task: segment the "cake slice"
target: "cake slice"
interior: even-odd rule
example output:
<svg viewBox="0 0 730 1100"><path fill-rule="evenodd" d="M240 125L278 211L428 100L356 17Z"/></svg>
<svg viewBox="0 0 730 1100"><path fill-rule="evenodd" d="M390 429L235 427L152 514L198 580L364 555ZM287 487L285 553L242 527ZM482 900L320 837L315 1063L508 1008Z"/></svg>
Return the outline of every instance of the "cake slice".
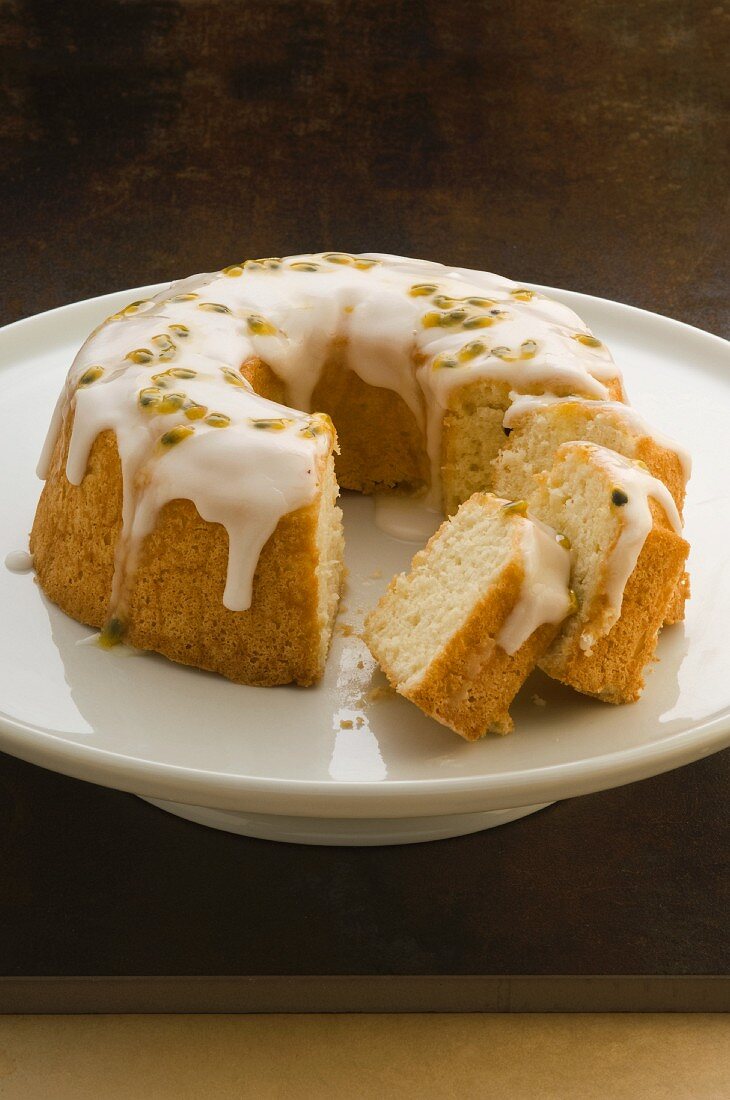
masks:
<svg viewBox="0 0 730 1100"><path fill-rule="evenodd" d="M643 467L606 448L588 442L570 442L559 446L550 473L536 480L528 498L535 515L559 529L570 541L573 556L571 582L579 608L538 663L542 671L580 691L614 704L636 701L643 687L643 671L654 655L658 633L681 579L689 547L681 535L681 519L673 497L665 485Z"/></svg>
<svg viewBox="0 0 730 1100"><path fill-rule="evenodd" d="M531 499L535 477L551 469L556 451L565 442L584 440L605 447L629 459L642 462L651 474L666 485L681 515L691 468L691 458L680 446L653 428L631 406L613 401L594 401L577 396L563 397L545 395L517 397L504 416L503 427L506 438L493 465L495 492L513 499ZM683 574L667 609L665 623L672 624L684 619L684 604L689 595L689 577Z"/></svg>
<svg viewBox="0 0 730 1100"><path fill-rule="evenodd" d="M472 742L488 732L507 733L513 726L508 710L514 696L574 605L568 586L570 555L552 530L526 516L526 505L509 503L490 494L475 493L436 533L413 560L410 572L394 578L384 596L366 619L363 638L395 689L429 715Z"/></svg>

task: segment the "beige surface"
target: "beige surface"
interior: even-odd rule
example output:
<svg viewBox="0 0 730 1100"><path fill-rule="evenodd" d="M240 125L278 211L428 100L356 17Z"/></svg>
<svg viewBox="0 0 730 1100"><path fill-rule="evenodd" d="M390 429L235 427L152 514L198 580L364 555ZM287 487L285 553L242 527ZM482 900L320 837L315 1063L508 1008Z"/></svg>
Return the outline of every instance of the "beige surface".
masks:
<svg viewBox="0 0 730 1100"><path fill-rule="evenodd" d="M431 1015L87 1016L0 1016L0 1096L10 1098L43 1097L47 1100L145 1098L239 1097L260 1100L385 1100L392 1096L467 1100L485 1097L599 1100L718 1100L730 1096L730 1017L718 1015Z"/></svg>

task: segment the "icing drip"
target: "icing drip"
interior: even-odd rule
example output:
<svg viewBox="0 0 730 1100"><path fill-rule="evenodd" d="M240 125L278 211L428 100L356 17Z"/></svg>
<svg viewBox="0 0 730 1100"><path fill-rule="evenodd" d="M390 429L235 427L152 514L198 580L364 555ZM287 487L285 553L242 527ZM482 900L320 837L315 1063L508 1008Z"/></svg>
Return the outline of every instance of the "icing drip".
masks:
<svg viewBox="0 0 730 1100"><path fill-rule="evenodd" d="M5 566L11 572L21 574L32 572L33 567L33 559L32 555L25 551L12 551L5 556Z"/></svg>
<svg viewBox="0 0 730 1100"><path fill-rule="evenodd" d="M504 415L503 424L506 428L514 428L521 418L547 406L578 404L595 411L598 419L605 413L620 416L629 427L638 435L650 437L660 446L676 454L683 469L685 481L689 480L692 466L691 457L684 448L660 431L653 427L631 406L616 401L596 401L575 396L561 397L554 394L530 395L511 393L512 403Z"/></svg>
<svg viewBox="0 0 730 1100"><path fill-rule="evenodd" d="M620 533L609 559L605 585L608 606L602 618L599 632L585 631L581 637L580 646L589 654L597 638L607 634L620 616L626 583L634 570L644 544L653 526L653 521L649 500L654 499L663 510L669 524L676 533L682 535L682 521L673 498L664 484L643 468L606 448L591 443L580 443L580 448L586 450L612 476L615 487L626 499L619 496L613 505L620 519Z"/></svg>
<svg viewBox="0 0 730 1100"><path fill-rule="evenodd" d="M557 542L556 531L529 515L520 522L520 535L525 572L519 599L497 636L496 643L510 655L516 652L538 628L545 624L560 624L574 608L569 589L570 552Z"/></svg>
<svg viewBox="0 0 730 1100"><path fill-rule="evenodd" d="M45 477L64 416L72 412L74 419L66 473L73 484L82 482L92 444L99 433L111 429L116 435L123 475L123 521L112 595L112 614L118 615L144 537L153 529L160 508L172 499L191 499L204 519L224 525L229 537L229 563L224 602L233 611L250 606L251 582L261 548L283 515L314 500L323 462L334 441L330 425L256 396L238 372L246 361L259 358L286 384L287 398L297 410L310 410L313 392L335 341L342 347L346 366L370 385L392 390L404 400L424 432L432 470L431 504L439 503L441 421L452 391L475 379L493 380L517 392L577 391L589 397L607 397L606 383L620 377L608 351L570 309L500 276L398 257L327 253L252 261L178 281L145 302L130 303L95 330L77 355L53 418L38 470Z"/></svg>

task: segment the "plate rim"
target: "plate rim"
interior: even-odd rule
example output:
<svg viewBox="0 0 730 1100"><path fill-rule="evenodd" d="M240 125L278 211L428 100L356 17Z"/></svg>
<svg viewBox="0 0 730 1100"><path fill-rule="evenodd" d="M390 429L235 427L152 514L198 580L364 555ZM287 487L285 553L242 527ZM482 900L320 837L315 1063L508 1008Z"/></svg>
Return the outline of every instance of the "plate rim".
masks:
<svg viewBox="0 0 730 1100"><path fill-rule="evenodd" d="M303 816L407 817L417 813L448 813L508 808L606 790L679 767L730 746L730 707L698 724L656 742L528 770L465 776L355 781L260 777L236 773L211 771L142 758L63 738L60 734L0 713L0 748L22 759L74 777L117 789L222 808L269 812L301 812ZM525 285L552 295L593 304L603 309L626 311L646 322L668 326L690 337L711 342L715 350L730 352L730 341L716 334L671 317L615 300L527 281ZM71 302L0 327L0 343L28 327L124 295L150 294L167 287L168 280Z"/></svg>

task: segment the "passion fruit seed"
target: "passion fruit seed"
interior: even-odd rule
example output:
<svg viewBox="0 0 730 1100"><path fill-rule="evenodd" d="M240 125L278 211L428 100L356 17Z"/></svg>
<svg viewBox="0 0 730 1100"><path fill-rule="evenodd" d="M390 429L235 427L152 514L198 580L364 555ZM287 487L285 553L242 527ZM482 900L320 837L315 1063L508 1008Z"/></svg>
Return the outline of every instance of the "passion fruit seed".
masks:
<svg viewBox="0 0 730 1100"><path fill-rule="evenodd" d="M469 361L477 357L487 351L486 345L481 340L475 340L467 344L459 351L458 356L461 361Z"/></svg>
<svg viewBox="0 0 730 1100"><path fill-rule="evenodd" d="M408 291L409 295L414 297L425 296L429 296L437 293L438 287L434 284L425 283L423 284L414 284Z"/></svg>
<svg viewBox="0 0 730 1100"><path fill-rule="evenodd" d="M492 347L491 354L501 359L506 362L514 362L517 358L509 347L503 346Z"/></svg>
<svg viewBox="0 0 730 1100"><path fill-rule="evenodd" d="M159 442L162 448L167 449L176 445L193 435L195 430L193 427L182 425L177 425L162 435Z"/></svg>
<svg viewBox="0 0 730 1100"><path fill-rule="evenodd" d="M282 265L282 260L278 257L268 257L264 258L259 258L245 261L243 268L249 271L258 271L266 269L273 270L280 268Z"/></svg>
<svg viewBox="0 0 730 1100"><path fill-rule="evenodd" d="M322 416L317 417L312 417L300 430L299 434L306 437L313 438L321 435L325 433L331 425L328 417Z"/></svg>
<svg viewBox="0 0 730 1100"><path fill-rule="evenodd" d="M163 396L159 389L150 387L140 390L138 397L138 404L144 409L151 410L160 404Z"/></svg>
<svg viewBox="0 0 730 1100"><path fill-rule="evenodd" d="M518 288L510 291L511 296L520 301L530 301L536 296L536 292L526 288Z"/></svg>
<svg viewBox="0 0 730 1100"><path fill-rule="evenodd" d="M533 358L538 350L538 345L536 341L532 340L525 340L521 345L521 358L526 359Z"/></svg>
<svg viewBox="0 0 730 1100"><path fill-rule="evenodd" d="M240 265L231 265L222 269L222 274L228 277L239 277L243 275L245 269Z"/></svg>
<svg viewBox="0 0 730 1100"><path fill-rule="evenodd" d="M122 641L127 628L120 618L112 617L105 624L100 633L98 641L99 646L105 649L111 649Z"/></svg>
<svg viewBox="0 0 730 1100"><path fill-rule="evenodd" d="M451 327L461 324L467 320L468 316L466 309L462 308L450 310L442 315L441 325L445 327Z"/></svg>
<svg viewBox="0 0 730 1100"><path fill-rule="evenodd" d="M224 428L229 426L231 422L231 418L225 414L213 412L205 417L205 423L212 427L219 428Z"/></svg>
<svg viewBox="0 0 730 1100"><path fill-rule="evenodd" d="M252 314L247 317L247 324L249 329L253 334L263 336L274 335L277 331L276 327L267 321L263 316Z"/></svg>
<svg viewBox="0 0 730 1100"><path fill-rule="evenodd" d="M180 379L190 379L196 377L196 371L189 368L176 367L178 368L170 368L164 373L170 376Z"/></svg>
<svg viewBox="0 0 730 1100"><path fill-rule="evenodd" d="M308 272L315 272L321 270L319 264L304 262L295 262L289 265L292 270Z"/></svg>
<svg viewBox="0 0 730 1100"><path fill-rule="evenodd" d="M186 402L186 395L178 392L163 395L163 396L156 410L161 414L166 415L181 410Z"/></svg>
<svg viewBox="0 0 730 1100"><path fill-rule="evenodd" d="M171 324L169 327L171 332L176 336L183 339L189 337L190 333L190 329L186 326L181 324Z"/></svg>
<svg viewBox="0 0 730 1100"><path fill-rule="evenodd" d="M135 363L144 364L150 362L154 358L153 353L150 349L144 348L136 349L128 353L125 358Z"/></svg>
<svg viewBox="0 0 730 1100"><path fill-rule="evenodd" d="M380 263L380 261L376 260L357 257L354 262L354 266L359 270L368 270Z"/></svg>
<svg viewBox="0 0 730 1100"><path fill-rule="evenodd" d="M291 421L285 418L276 418L274 419L251 419L252 426L260 430L270 430L279 431L284 430Z"/></svg>
<svg viewBox="0 0 730 1100"><path fill-rule="evenodd" d="M485 316L479 316L475 317L471 317L464 321L463 326L464 328L469 330L490 327L493 323L492 318Z"/></svg>
<svg viewBox="0 0 730 1100"><path fill-rule="evenodd" d="M570 539L566 535L562 533L556 533L556 540L559 545L566 550L570 550L572 546Z"/></svg>
<svg viewBox="0 0 730 1100"><path fill-rule="evenodd" d="M343 253L329 253L323 254L322 258L329 263L344 265L352 265L355 259L352 255Z"/></svg>
<svg viewBox="0 0 730 1100"><path fill-rule="evenodd" d="M528 504L525 500L520 500L505 504L502 509L505 514L514 515L527 516Z"/></svg>
<svg viewBox="0 0 730 1100"><path fill-rule="evenodd" d="M242 388L247 388L245 381L239 373L230 367L224 367L220 369L224 377L225 381L232 385Z"/></svg>
<svg viewBox="0 0 730 1100"><path fill-rule="evenodd" d="M570 615L574 614L578 611L579 607L579 602L575 592L572 588L568 590L569 604L569 609L568 614Z"/></svg>
<svg viewBox="0 0 730 1100"><path fill-rule="evenodd" d="M471 297L466 299L468 304L481 308L487 308L495 305L494 300L480 297Z"/></svg>
<svg viewBox="0 0 730 1100"><path fill-rule="evenodd" d="M213 302L203 302L198 304L198 309L221 314L231 314L232 312L230 308L222 304Z"/></svg>
<svg viewBox="0 0 730 1100"><path fill-rule="evenodd" d="M200 296L196 293L189 292L191 293L186 293L177 295L169 299L169 302L173 303L182 302L192 301L198 298Z"/></svg>
<svg viewBox="0 0 730 1100"><path fill-rule="evenodd" d="M149 300L138 300L125 307L120 313L124 316L130 316L136 314L141 306L147 304Z"/></svg>
<svg viewBox="0 0 730 1100"><path fill-rule="evenodd" d="M78 382L78 387L85 387L91 385L103 375L104 371L101 366L91 366L81 376Z"/></svg>
<svg viewBox="0 0 730 1100"><path fill-rule="evenodd" d="M581 333L577 333L573 335L573 339L574 339L583 345L592 348L599 348L603 346L601 341L589 334Z"/></svg>
<svg viewBox="0 0 730 1100"><path fill-rule="evenodd" d="M446 353L442 353L437 355L433 362L433 369L450 369L457 368L459 364L458 360L454 357Z"/></svg>
<svg viewBox="0 0 730 1100"><path fill-rule="evenodd" d="M154 345L162 350L168 350L176 346L169 336L165 333L156 335L151 338L151 341Z"/></svg>
<svg viewBox="0 0 730 1100"><path fill-rule="evenodd" d="M456 307L461 299L458 299L441 294L435 296L433 300L434 304L440 309L450 309Z"/></svg>
<svg viewBox="0 0 730 1100"><path fill-rule="evenodd" d="M611 495L611 499L613 504L618 507L626 505L629 499L627 494L622 490L618 488L614 488Z"/></svg>
<svg viewBox="0 0 730 1100"><path fill-rule="evenodd" d="M196 420L204 418L208 413L208 407L192 402L184 408L184 414L188 420Z"/></svg>

